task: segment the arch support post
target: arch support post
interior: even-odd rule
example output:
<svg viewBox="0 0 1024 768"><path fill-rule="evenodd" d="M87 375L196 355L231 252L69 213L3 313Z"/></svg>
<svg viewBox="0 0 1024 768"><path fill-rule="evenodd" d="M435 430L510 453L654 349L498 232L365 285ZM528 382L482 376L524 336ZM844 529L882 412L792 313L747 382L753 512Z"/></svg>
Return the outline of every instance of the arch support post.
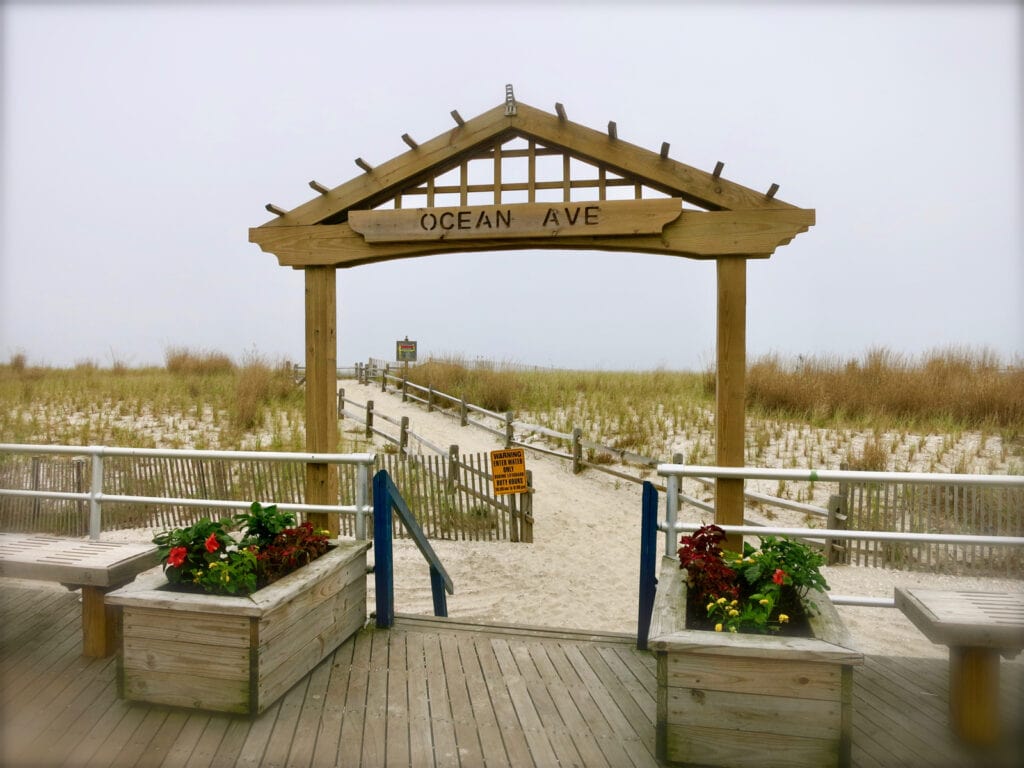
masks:
<svg viewBox="0 0 1024 768"><path fill-rule="evenodd" d="M325 267L318 266L305 268L305 336L306 358L306 396L305 401L307 450L312 453L332 453L337 451L338 435L334 404L337 396L336 287L336 270L333 266ZM327 464L309 462L306 466L305 503L335 505L339 503L339 491L337 469ZM325 513L309 513L308 518L315 528L329 530L332 538L337 537L340 529L338 516Z"/></svg>
<svg viewBox="0 0 1024 768"><path fill-rule="evenodd" d="M716 424L716 463L720 466L744 466L745 418L746 338L746 257L724 257L717 260ZM742 525L744 516L743 479L715 479L715 523L722 525ZM742 552L742 538L732 535L723 544L724 548Z"/></svg>

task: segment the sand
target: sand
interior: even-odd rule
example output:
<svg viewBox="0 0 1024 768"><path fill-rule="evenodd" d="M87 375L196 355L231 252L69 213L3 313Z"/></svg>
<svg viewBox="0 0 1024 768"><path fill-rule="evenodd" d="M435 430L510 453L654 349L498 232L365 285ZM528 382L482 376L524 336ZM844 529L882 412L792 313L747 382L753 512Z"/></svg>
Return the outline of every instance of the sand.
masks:
<svg viewBox="0 0 1024 768"><path fill-rule="evenodd" d="M432 543L454 584L454 595L448 596L448 615L462 619L629 633L636 632L639 571L639 528L642 486L591 469L574 476L568 461L527 451L527 465L534 475L534 544L437 540ZM959 577L854 566L834 566L823 569L833 594L892 598L895 585L1024 592L1024 579ZM486 452L503 446L499 438L475 427L461 427L456 419L438 412L428 413L424 407L371 387L344 381L346 396L360 403L373 399L376 411L395 419L408 415L411 430L438 446L458 445L461 453ZM948 649L931 643L895 608L838 607L858 650L868 654L945 657ZM411 540L395 540L395 610L399 613L432 613L428 568ZM146 540L151 531L107 532L103 538ZM340 429L363 432L362 421L344 420ZM374 608L373 579L369 579L369 610ZM701 513L692 510L684 515L689 520L701 520ZM1013 662L1024 665L1024 653ZM660 536L659 551L664 549L664 536Z"/></svg>

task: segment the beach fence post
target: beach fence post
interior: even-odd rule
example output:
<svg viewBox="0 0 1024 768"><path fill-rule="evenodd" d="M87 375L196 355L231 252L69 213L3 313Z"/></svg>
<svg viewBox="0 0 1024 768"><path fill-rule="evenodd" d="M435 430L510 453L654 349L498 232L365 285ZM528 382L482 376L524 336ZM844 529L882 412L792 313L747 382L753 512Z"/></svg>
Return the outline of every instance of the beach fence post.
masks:
<svg viewBox="0 0 1024 768"><path fill-rule="evenodd" d="M513 420L513 411L508 411L505 416L505 449L511 448L514 439Z"/></svg>
<svg viewBox="0 0 1024 768"><path fill-rule="evenodd" d="M374 572L376 596L376 627L384 629L394 625L394 588L392 538L392 502L388 486L389 477L386 470L379 470L373 478Z"/></svg>
<svg viewBox="0 0 1024 768"><path fill-rule="evenodd" d="M579 474L582 470L582 429L578 427L574 427L572 433L572 442L571 446L572 452L572 470L573 474Z"/></svg>
<svg viewBox="0 0 1024 768"><path fill-rule="evenodd" d="M374 411L374 400L368 400L366 404L365 425L365 436L370 439L373 435Z"/></svg>
<svg viewBox="0 0 1024 768"><path fill-rule="evenodd" d="M652 482L644 481L642 488L642 506L639 589L637 650L647 650L648 638L655 599L657 584L656 572L657 552L658 493Z"/></svg>

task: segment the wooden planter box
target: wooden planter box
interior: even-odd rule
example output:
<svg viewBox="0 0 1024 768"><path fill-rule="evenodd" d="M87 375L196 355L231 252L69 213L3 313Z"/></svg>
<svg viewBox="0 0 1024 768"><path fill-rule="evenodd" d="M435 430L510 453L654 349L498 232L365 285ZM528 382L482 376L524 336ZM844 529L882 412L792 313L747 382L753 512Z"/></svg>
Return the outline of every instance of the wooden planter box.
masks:
<svg viewBox="0 0 1024 768"><path fill-rule="evenodd" d="M124 699L198 709L254 715L264 711L366 622L366 541L338 544L320 558L251 595L243 597L176 592L168 588L166 578L159 567L141 574L134 582L107 595L107 603L121 608L118 671L119 693Z"/></svg>
<svg viewBox="0 0 1024 768"><path fill-rule="evenodd" d="M853 667L863 663L863 654L850 649L849 638L834 607L825 595L813 591L809 598L819 610L811 621L814 638L791 638L776 636L721 633L685 628L686 585L677 559L665 557L662 563L649 643L658 658L657 755L666 762L696 766L761 766L781 760L788 766L849 766L851 750Z"/></svg>

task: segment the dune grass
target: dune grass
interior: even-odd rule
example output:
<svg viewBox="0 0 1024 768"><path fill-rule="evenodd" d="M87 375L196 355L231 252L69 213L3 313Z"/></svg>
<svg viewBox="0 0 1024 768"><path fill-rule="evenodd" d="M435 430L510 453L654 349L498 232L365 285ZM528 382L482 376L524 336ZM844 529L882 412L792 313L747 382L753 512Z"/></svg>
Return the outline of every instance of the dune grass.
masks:
<svg viewBox="0 0 1024 768"><path fill-rule="evenodd" d="M952 349L912 359L878 348L856 359L819 358L787 360L772 355L752 361L748 372L747 464L767 466L848 466L852 468L1024 472L1024 368L1018 360L1009 365L990 352ZM116 364L106 369L87 361L68 369L36 367L21 353L0 367L0 442L286 450L304 450L304 395L287 366L273 364L253 355L237 364L222 353L168 349L165 366L135 369ZM516 419L567 434L578 426L588 440L665 461L680 452L686 464L714 463L714 372L548 370L447 358L429 360L410 369L410 380L498 412L514 411ZM365 444L343 431L338 451L364 450Z"/></svg>

